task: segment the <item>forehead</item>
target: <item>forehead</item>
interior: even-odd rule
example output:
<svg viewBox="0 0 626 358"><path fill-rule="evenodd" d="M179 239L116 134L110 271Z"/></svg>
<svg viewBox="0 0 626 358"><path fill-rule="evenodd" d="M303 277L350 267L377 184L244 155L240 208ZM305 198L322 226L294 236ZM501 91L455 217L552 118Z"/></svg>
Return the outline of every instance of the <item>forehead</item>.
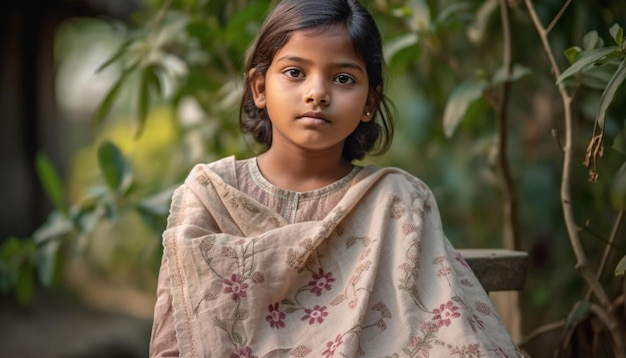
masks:
<svg viewBox="0 0 626 358"><path fill-rule="evenodd" d="M333 58L336 59L341 58L363 64L361 57L356 51L354 45L349 38L347 30L343 26L338 25L334 26L297 30L292 33L287 41L276 53L274 57L275 61L286 56L305 57L303 58L316 57L329 59Z"/></svg>

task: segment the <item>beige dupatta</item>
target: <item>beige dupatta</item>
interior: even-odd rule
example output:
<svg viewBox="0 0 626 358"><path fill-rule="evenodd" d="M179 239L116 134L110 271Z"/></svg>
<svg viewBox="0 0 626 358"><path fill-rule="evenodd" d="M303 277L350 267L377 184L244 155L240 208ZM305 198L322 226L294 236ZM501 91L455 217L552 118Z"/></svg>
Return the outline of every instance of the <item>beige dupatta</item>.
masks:
<svg viewBox="0 0 626 358"><path fill-rule="evenodd" d="M253 358L274 357L515 357L520 355L504 328L488 297L467 265L444 236L436 203L428 187L416 178L396 168L365 167L355 178L352 186L334 209L321 221L288 224L284 218L239 191L228 183L234 183L232 157L207 165L198 165L174 195L164 239L165 254L168 260L176 334L181 357Z"/></svg>

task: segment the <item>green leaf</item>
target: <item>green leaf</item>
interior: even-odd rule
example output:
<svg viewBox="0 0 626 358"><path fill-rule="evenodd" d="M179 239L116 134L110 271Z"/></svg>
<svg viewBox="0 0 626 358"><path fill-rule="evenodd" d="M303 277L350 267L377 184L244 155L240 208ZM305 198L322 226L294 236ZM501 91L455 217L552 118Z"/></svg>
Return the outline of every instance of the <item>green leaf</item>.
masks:
<svg viewBox="0 0 626 358"><path fill-rule="evenodd" d="M618 47L622 48L624 38L623 37L623 28L616 23L609 29L609 31L612 37L616 43Z"/></svg>
<svg viewBox="0 0 626 358"><path fill-rule="evenodd" d="M597 116L596 123L603 129L607 110L609 106L613 100L617 91L623 82L626 77L626 58L621 63L602 94L600 101L600 108Z"/></svg>
<svg viewBox="0 0 626 358"><path fill-rule="evenodd" d="M565 79L578 73L586 70L595 65L595 63L601 60L606 56L619 49L615 46L603 48L590 50L581 52L578 57L577 60L560 75L556 82L558 84Z"/></svg>
<svg viewBox="0 0 626 358"><path fill-rule="evenodd" d="M471 42L477 43L481 41L485 38L485 34L489 26L489 22L491 18L498 8L498 0L485 0L477 10L473 23L467 27L467 35Z"/></svg>
<svg viewBox="0 0 626 358"><path fill-rule="evenodd" d="M67 214L67 208L64 197L65 196L62 182L51 160L43 153L38 153L36 159L36 170L41 183L46 193L56 208L58 210Z"/></svg>
<svg viewBox="0 0 626 358"><path fill-rule="evenodd" d="M121 73L123 74L120 77L114 84L106 95L103 100L99 106L92 119L92 124L95 126L100 124L109 112L111 108L118 96L120 91L126 80L129 74L134 70L134 66Z"/></svg>
<svg viewBox="0 0 626 358"><path fill-rule="evenodd" d="M143 130L147 117L149 108L150 94L150 87L151 77L153 73L151 69L152 66L148 66L142 70L139 84L139 88L137 100L138 105L137 110L137 123L135 133L135 137L139 137Z"/></svg>
<svg viewBox="0 0 626 358"><path fill-rule="evenodd" d="M617 265L615 271L615 276L618 277L623 277L626 272L626 255L622 257L622 258Z"/></svg>
<svg viewBox="0 0 626 358"><path fill-rule="evenodd" d="M583 49L586 50L590 50L596 48L597 43L598 44L599 37L598 32L594 30L589 32L583 37Z"/></svg>
<svg viewBox="0 0 626 358"><path fill-rule="evenodd" d="M128 47L133 43L134 39L130 39L122 43L122 44L116 52L96 70L96 74L97 73L101 71L115 62L125 54Z"/></svg>
<svg viewBox="0 0 626 358"><path fill-rule="evenodd" d="M448 100L444 111L443 120L444 134L449 138L451 137L471 104L482 97L484 91L487 87L487 83L484 81L465 81L456 87L452 92Z"/></svg>
<svg viewBox="0 0 626 358"><path fill-rule="evenodd" d="M59 262L58 257L60 242L59 240L54 240L49 242L40 249L38 253L37 267L39 279L44 287L52 287L58 273L57 267Z"/></svg>
<svg viewBox="0 0 626 358"><path fill-rule="evenodd" d="M580 83L585 86L594 89L601 90L603 91L607 86L613 76L615 71L615 67L611 66L597 66L599 67L594 67L585 72L580 79Z"/></svg>
<svg viewBox="0 0 626 358"><path fill-rule="evenodd" d="M417 33L412 32L403 35L395 39L388 41L384 48L384 52L385 60L388 63L401 51L417 44L419 37Z"/></svg>
<svg viewBox="0 0 626 358"><path fill-rule="evenodd" d="M578 56L583 50L579 47L578 46L574 46L569 48L564 51L564 54L566 58L570 64L573 64Z"/></svg>
<svg viewBox="0 0 626 358"><path fill-rule="evenodd" d="M109 141L105 141L98 147L98 161L101 171L110 190L115 192L124 193L130 186L132 179L130 173L130 167L122 153L116 145Z"/></svg>
<svg viewBox="0 0 626 358"><path fill-rule="evenodd" d="M590 308L590 305L588 301L578 301L574 306L570 312L566 320L566 327L571 327L573 324L587 316Z"/></svg>
<svg viewBox="0 0 626 358"><path fill-rule="evenodd" d="M57 212L53 211L48 217L45 223L38 228L33 234L33 239L36 244L43 244L55 240L71 232L74 228L72 221L68 217Z"/></svg>
<svg viewBox="0 0 626 358"><path fill-rule="evenodd" d="M515 81L533 72L528 68L518 64L515 64L512 69L512 73L508 75L503 67L499 68L495 73L491 82L492 85L495 86L501 84L505 82L510 82Z"/></svg>

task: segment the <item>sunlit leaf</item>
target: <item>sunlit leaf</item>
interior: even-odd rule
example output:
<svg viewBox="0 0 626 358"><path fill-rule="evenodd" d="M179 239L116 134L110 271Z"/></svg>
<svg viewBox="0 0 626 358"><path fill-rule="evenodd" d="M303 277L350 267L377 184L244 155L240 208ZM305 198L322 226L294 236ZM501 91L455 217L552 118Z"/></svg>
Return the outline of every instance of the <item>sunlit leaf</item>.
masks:
<svg viewBox="0 0 626 358"><path fill-rule="evenodd" d="M45 223L33 232L33 239L36 244L41 244L58 239L69 233L74 229L72 221L67 216L57 212L51 212Z"/></svg>
<svg viewBox="0 0 626 358"><path fill-rule="evenodd" d="M609 47L584 51L580 53L576 61L561 74L557 80L557 84L561 82L565 79L589 68L595 65L595 63L599 61L614 51L618 50L618 48L614 46Z"/></svg>
<svg viewBox="0 0 626 358"><path fill-rule="evenodd" d="M618 47L622 48L624 38L623 37L623 29L619 24L615 23L609 30L610 33L612 37L616 43Z"/></svg>
<svg viewBox="0 0 626 358"><path fill-rule="evenodd" d="M599 126L603 129L607 110L609 106L613 100L617 91L626 78L626 58L620 64L617 70L607 85L601 97L600 102L600 107L598 112L596 121Z"/></svg>
<svg viewBox="0 0 626 358"><path fill-rule="evenodd" d="M416 33L407 33L397 38L387 42L387 43L384 47L384 54L386 62L390 62L396 54L405 49L412 46L416 45L418 41L419 37Z"/></svg>
<svg viewBox="0 0 626 358"><path fill-rule="evenodd" d="M463 118L470 104L482 97L483 93L487 86L486 81L465 81L456 87L452 92L448 100L444 111L443 120L443 126L445 135L450 138Z"/></svg>
<svg viewBox="0 0 626 358"><path fill-rule="evenodd" d="M39 153L36 158L36 167L37 173L44 190L56 208L60 211L67 212L67 209L64 197L65 196L62 182L51 160L43 153Z"/></svg>
<svg viewBox="0 0 626 358"><path fill-rule="evenodd" d="M615 276L618 277L623 277L626 272L626 255L622 257L622 258L617 265L615 271Z"/></svg>
<svg viewBox="0 0 626 358"><path fill-rule="evenodd" d="M582 51L581 47L575 46L574 46L569 48L564 51L564 54L569 63L572 64L575 62L578 56Z"/></svg>
<svg viewBox="0 0 626 358"><path fill-rule="evenodd" d="M116 145L109 141L105 141L98 147L98 161L101 171L110 190L124 193L130 186L131 177L130 174L130 167L122 153Z"/></svg>

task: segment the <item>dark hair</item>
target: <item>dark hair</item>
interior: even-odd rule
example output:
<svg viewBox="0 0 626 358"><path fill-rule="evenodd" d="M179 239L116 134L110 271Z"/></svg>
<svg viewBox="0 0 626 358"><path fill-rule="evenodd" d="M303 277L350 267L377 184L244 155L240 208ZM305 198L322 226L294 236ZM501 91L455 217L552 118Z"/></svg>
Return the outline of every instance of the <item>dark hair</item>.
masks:
<svg viewBox="0 0 626 358"><path fill-rule="evenodd" d="M251 135L258 142L268 147L272 145L272 125L266 110L257 108L252 97L250 71L255 68L255 75L265 75L275 55L286 43L294 31L335 26L344 26L357 54L365 62L370 91L374 91L377 104L373 119L367 122L361 121L356 128L346 139L343 150L342 157L346 160L362 159L366 154L381 154L388 150L393 136L393 104L383 93L383 70L385 66L382 48L382 40L376 24L369 12L357 0L282 0L269 15L262 26L256 39L248 51L246 59L245 85L240 110L240 128L243 133Z"/></svg>

